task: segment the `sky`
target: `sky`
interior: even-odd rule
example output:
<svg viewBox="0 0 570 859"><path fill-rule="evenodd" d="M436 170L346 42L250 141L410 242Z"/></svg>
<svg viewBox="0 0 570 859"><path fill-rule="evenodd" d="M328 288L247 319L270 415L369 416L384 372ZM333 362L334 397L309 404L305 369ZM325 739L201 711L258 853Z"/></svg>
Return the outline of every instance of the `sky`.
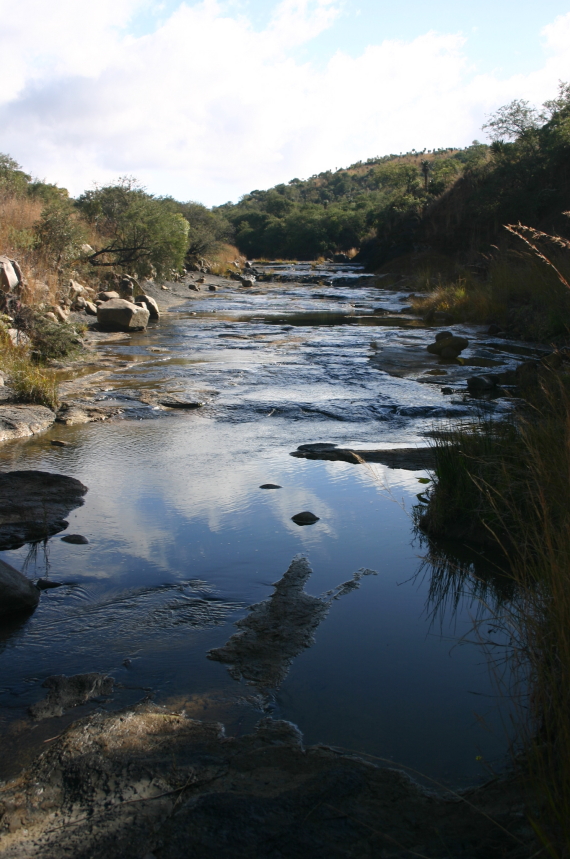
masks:
<svg viewBox="0 0 570 859"><path fill-rule="evenodd" d="M467 145L486 136L480 129L487 115L517 97L538 104L556 95L558 80L570 81L570 0L493 0L459 4L456 0L391 0L162 0L0 0L2 74L0 78L0 151L11 155L33 176L68 188L72 195L126 175L135 176L151 193L218 205L252 191L389 153Z"/></svg>

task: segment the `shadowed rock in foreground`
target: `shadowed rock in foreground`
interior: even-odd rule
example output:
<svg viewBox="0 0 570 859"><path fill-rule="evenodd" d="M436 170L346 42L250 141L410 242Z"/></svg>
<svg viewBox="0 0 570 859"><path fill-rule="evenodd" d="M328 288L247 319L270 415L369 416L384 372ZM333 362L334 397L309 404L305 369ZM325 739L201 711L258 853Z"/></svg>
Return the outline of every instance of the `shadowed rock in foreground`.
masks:
<svg viewBox="0 0 570 859"><path fill-rule="evenodd" d="M40 590L20 572L0 559L0 619L10 615L16 615L31 611L39 604Z"/></svg>
<svg viewBox="0 0 570 859"><path fill-rule="evenodd" d="M362 859L403 859L415 854L434 859L527 859L538 847L521 809L524 795L516 781L498 781L464 794L465 802L455 794L441 797L425 793L405 775L323 747L303 748L301 734L292 723L262 719L253 733L239 738L226 738L221 724L194 721L182 714L147 704L112 715L98 713L71 726L17 779L3 786L0 796L0 853L4 859L61 859L64 855L78 859L151 859L337 859L355 857Z"/></svg>
<svg viewBox="0 0 570 859"><path fill-rule="evenodd" d="M85 494L88 490L81 482L74 478L42 471L13 471L0 474L0 551L19 548L26 543L39 541L64 530L68 524L63 518L72 510L83 504Z"/></svg>

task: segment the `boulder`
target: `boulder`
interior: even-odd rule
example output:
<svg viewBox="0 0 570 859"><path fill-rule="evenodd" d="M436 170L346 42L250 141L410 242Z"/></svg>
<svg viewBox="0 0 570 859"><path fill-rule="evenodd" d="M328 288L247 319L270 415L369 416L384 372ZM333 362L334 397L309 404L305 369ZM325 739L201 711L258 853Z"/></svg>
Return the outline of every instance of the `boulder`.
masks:
<svg viewBox="0 0 570 859"><path fill-rule="evenodd" d="M149 312L151 320L158 320L160 317L160 313L158 305L155 299L150 296L146 295L142 295L137 297L136 304L144 304Z"/></svg>
<svg viewBox="0 0 570 859"><path fill-rule="evenodd" d="M31 342L29 336L21 330L14 328L10 328L7 332L9 337L11 341L14 346L29 346Z"/></svg>
<svg viewBox="0 0 570 859"><path fill-rule="evenodd" d="M82 505L87 488L77 479L63 475L40 471L14 471L0 473L0 551L16 549L27 543L39 541L65 530L69 525L63 518L72 510Z"/></svg>
<svg viewBox="0 0 570 859"><path fill-rule="evenodd" d="M19 571L0 559L0 616L12 615L31 611L39 604L40 590Z"/></svg>
<svg viewBox="0 0 570 859"><path fill-rule="evenodd" d="M150 316L149 309L119 298L113 298L103 302L97 309L97 319L100 327L106 330L125 331L146 329Z"/></svg>
<svg viewBox="0 0 570 859"><path fill-rule="evenodd" d="M240 276L239 279L243 287L252 287L255 283L256 279L253 274L248 274L250 275Z"/></svg>
<svg viewBox="0 0 570 859"><path fill-rule="evenodd" d="M291 517L292 521L301 526L312 524L319 521L319 517L309 511L303 511Z"/></svg>
<svg viewBox="0 0 570 859"><path fill-rule="evenodd" d="M17 262L5 256L0 256L0 289L6 293L13 292L23 281L21 270Z"/></svg>
<svg viewBox="0 0 570 859"><path fill-rule="evenodd" d="M90 301L86 301L85 304L85 313L92 316L97 316L97 306L93 303Z"/></svg>
<svg viewBox="0 0 570 859"><path fill-rule="evenodd" d="M98 300L105 302L110 300L117 299L121 297L118 292L114 291L103 291L99 292L97 296Z"/></svg>
<svg viewBox="0 0 570 859"><path fill-rule="evenodd" d="M431 353L447 359L457 358L464 349L468 347L469 343L467 338L454 335L450 332L440 332L436 337L435 342L427 346L427 351Z"/></svg>
<svg viewBox="0 0 570 859"><path fill-rule="evenodd" d="M88 539L82 535L78 534L68 534L61 538L62 541L70 544L79 545L85 545L89 543Z"/></svg>
<svg viewBox="0 0 570 859"><path fill-rule="evenodd" d="M473 376L467 379L467 387L469 392L472 396L476 396L486 392L492 391L497 388L498 380L498 376L494 374L485 374L487 375Z"/></svg>

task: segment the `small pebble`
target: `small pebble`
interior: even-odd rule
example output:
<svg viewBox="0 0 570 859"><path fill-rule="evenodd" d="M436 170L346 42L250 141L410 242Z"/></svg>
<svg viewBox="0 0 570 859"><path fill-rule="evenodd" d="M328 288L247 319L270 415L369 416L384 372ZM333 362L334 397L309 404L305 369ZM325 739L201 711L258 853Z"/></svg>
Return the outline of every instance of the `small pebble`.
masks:
<svg viewBox="0 0 570 859"><path fill-rule="evenodd" d="M61 540L68 543L81 545L90 543L87 538L81 535L77 534L70 534L62 537Z"/></svg>

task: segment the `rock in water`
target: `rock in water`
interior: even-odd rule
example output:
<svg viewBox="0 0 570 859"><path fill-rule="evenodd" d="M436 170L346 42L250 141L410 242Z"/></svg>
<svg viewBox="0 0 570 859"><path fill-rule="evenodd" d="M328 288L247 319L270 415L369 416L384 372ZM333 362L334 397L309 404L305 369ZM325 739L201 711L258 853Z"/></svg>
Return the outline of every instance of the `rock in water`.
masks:
<svg viewBox="0 0 570 859"><path fill-rule="evenodd" d="M31 611L39 604L40 590L20 572L0 559L0 616L12 615Z"/></svg>
<svg viewBox="0 0 570 859"><path fill-rule="evenodd" d="M80 545L84 545L89 543L88 539L82 535L78 534L70 534L62 537L61 540L68 543L73 544Z"/></svg>
<svg viewBox="0 0 570 859"><path fill-rule="evenodd" d="M65 530L69 525L63 518L72 510L82 505L88 488L74 478L42 471L14 471L0 473L0 551L19 548L26 543L39 541Z"/></svg>
<svg viewBox="0 0 570 859"><path fill-rule="evenodd" d="M264 484L259 487L261 489L278 489L283 488L279 485L271 483L266 483L268 484Z"/></svg>
<svg viewBox="0 0 570 859"><path fill-rule="evenodd" d="M10 405L0 406L0 441L30 436L45 431L54 423L56 415L52 410L44 406L36 405Z"/></svg>
<svg viewBox="0 0 570 859"><path fill-rule="evenodd" d="M426 347L428 352L438 355L443 358L452 359L458 357L462 351L468 347L469 343L468 339L463 337L455 336L450 332L446 331L437 333L435 343L430 344Z"/></svg>
<svg viewBox="0 0 570 859"><path fill-rule="evenodd" d="M155 299L150 296L146 295L142 295L137 297L136 302L138 304L143 304L149 312L151 320L158 320L160 317L160 313L158 305Z"/></svg>
<svg viewBox="0 0 570 859"><path fill-rule="evenodd" d="M168 408L183 409L194 409L201 408L204 404L199 401L193 401L187 400L174 396L165 396L158 400L159 404Z"/></svg>
<svg viewBox="0 0 570 859"><path fill-rule="evenodd" d="M37 720L63 715L64 711L80 705L93 698L112 693L114 682L112 678L99 673L90 673L71 676L60 675L49 677L42 685L49 690L47 697L31 707L29 711L32 717Z"/></svg>
<svg viewBox="0 0 570 859"><path fill-rule="evenodd" d="M99 326L104 330L123 331L140 330L146 328L150 317L150 311L146 308L123 299L118 298L116 299L110 299L99 305L97 311L97 318Z"/></svg>
<svg viewBox="0 0 570 859"><path fill-rule="evenodd" d="M303 511L291 517L294 522L300 526L312 524L320 520L316 515L309 511Z"/></svg>

